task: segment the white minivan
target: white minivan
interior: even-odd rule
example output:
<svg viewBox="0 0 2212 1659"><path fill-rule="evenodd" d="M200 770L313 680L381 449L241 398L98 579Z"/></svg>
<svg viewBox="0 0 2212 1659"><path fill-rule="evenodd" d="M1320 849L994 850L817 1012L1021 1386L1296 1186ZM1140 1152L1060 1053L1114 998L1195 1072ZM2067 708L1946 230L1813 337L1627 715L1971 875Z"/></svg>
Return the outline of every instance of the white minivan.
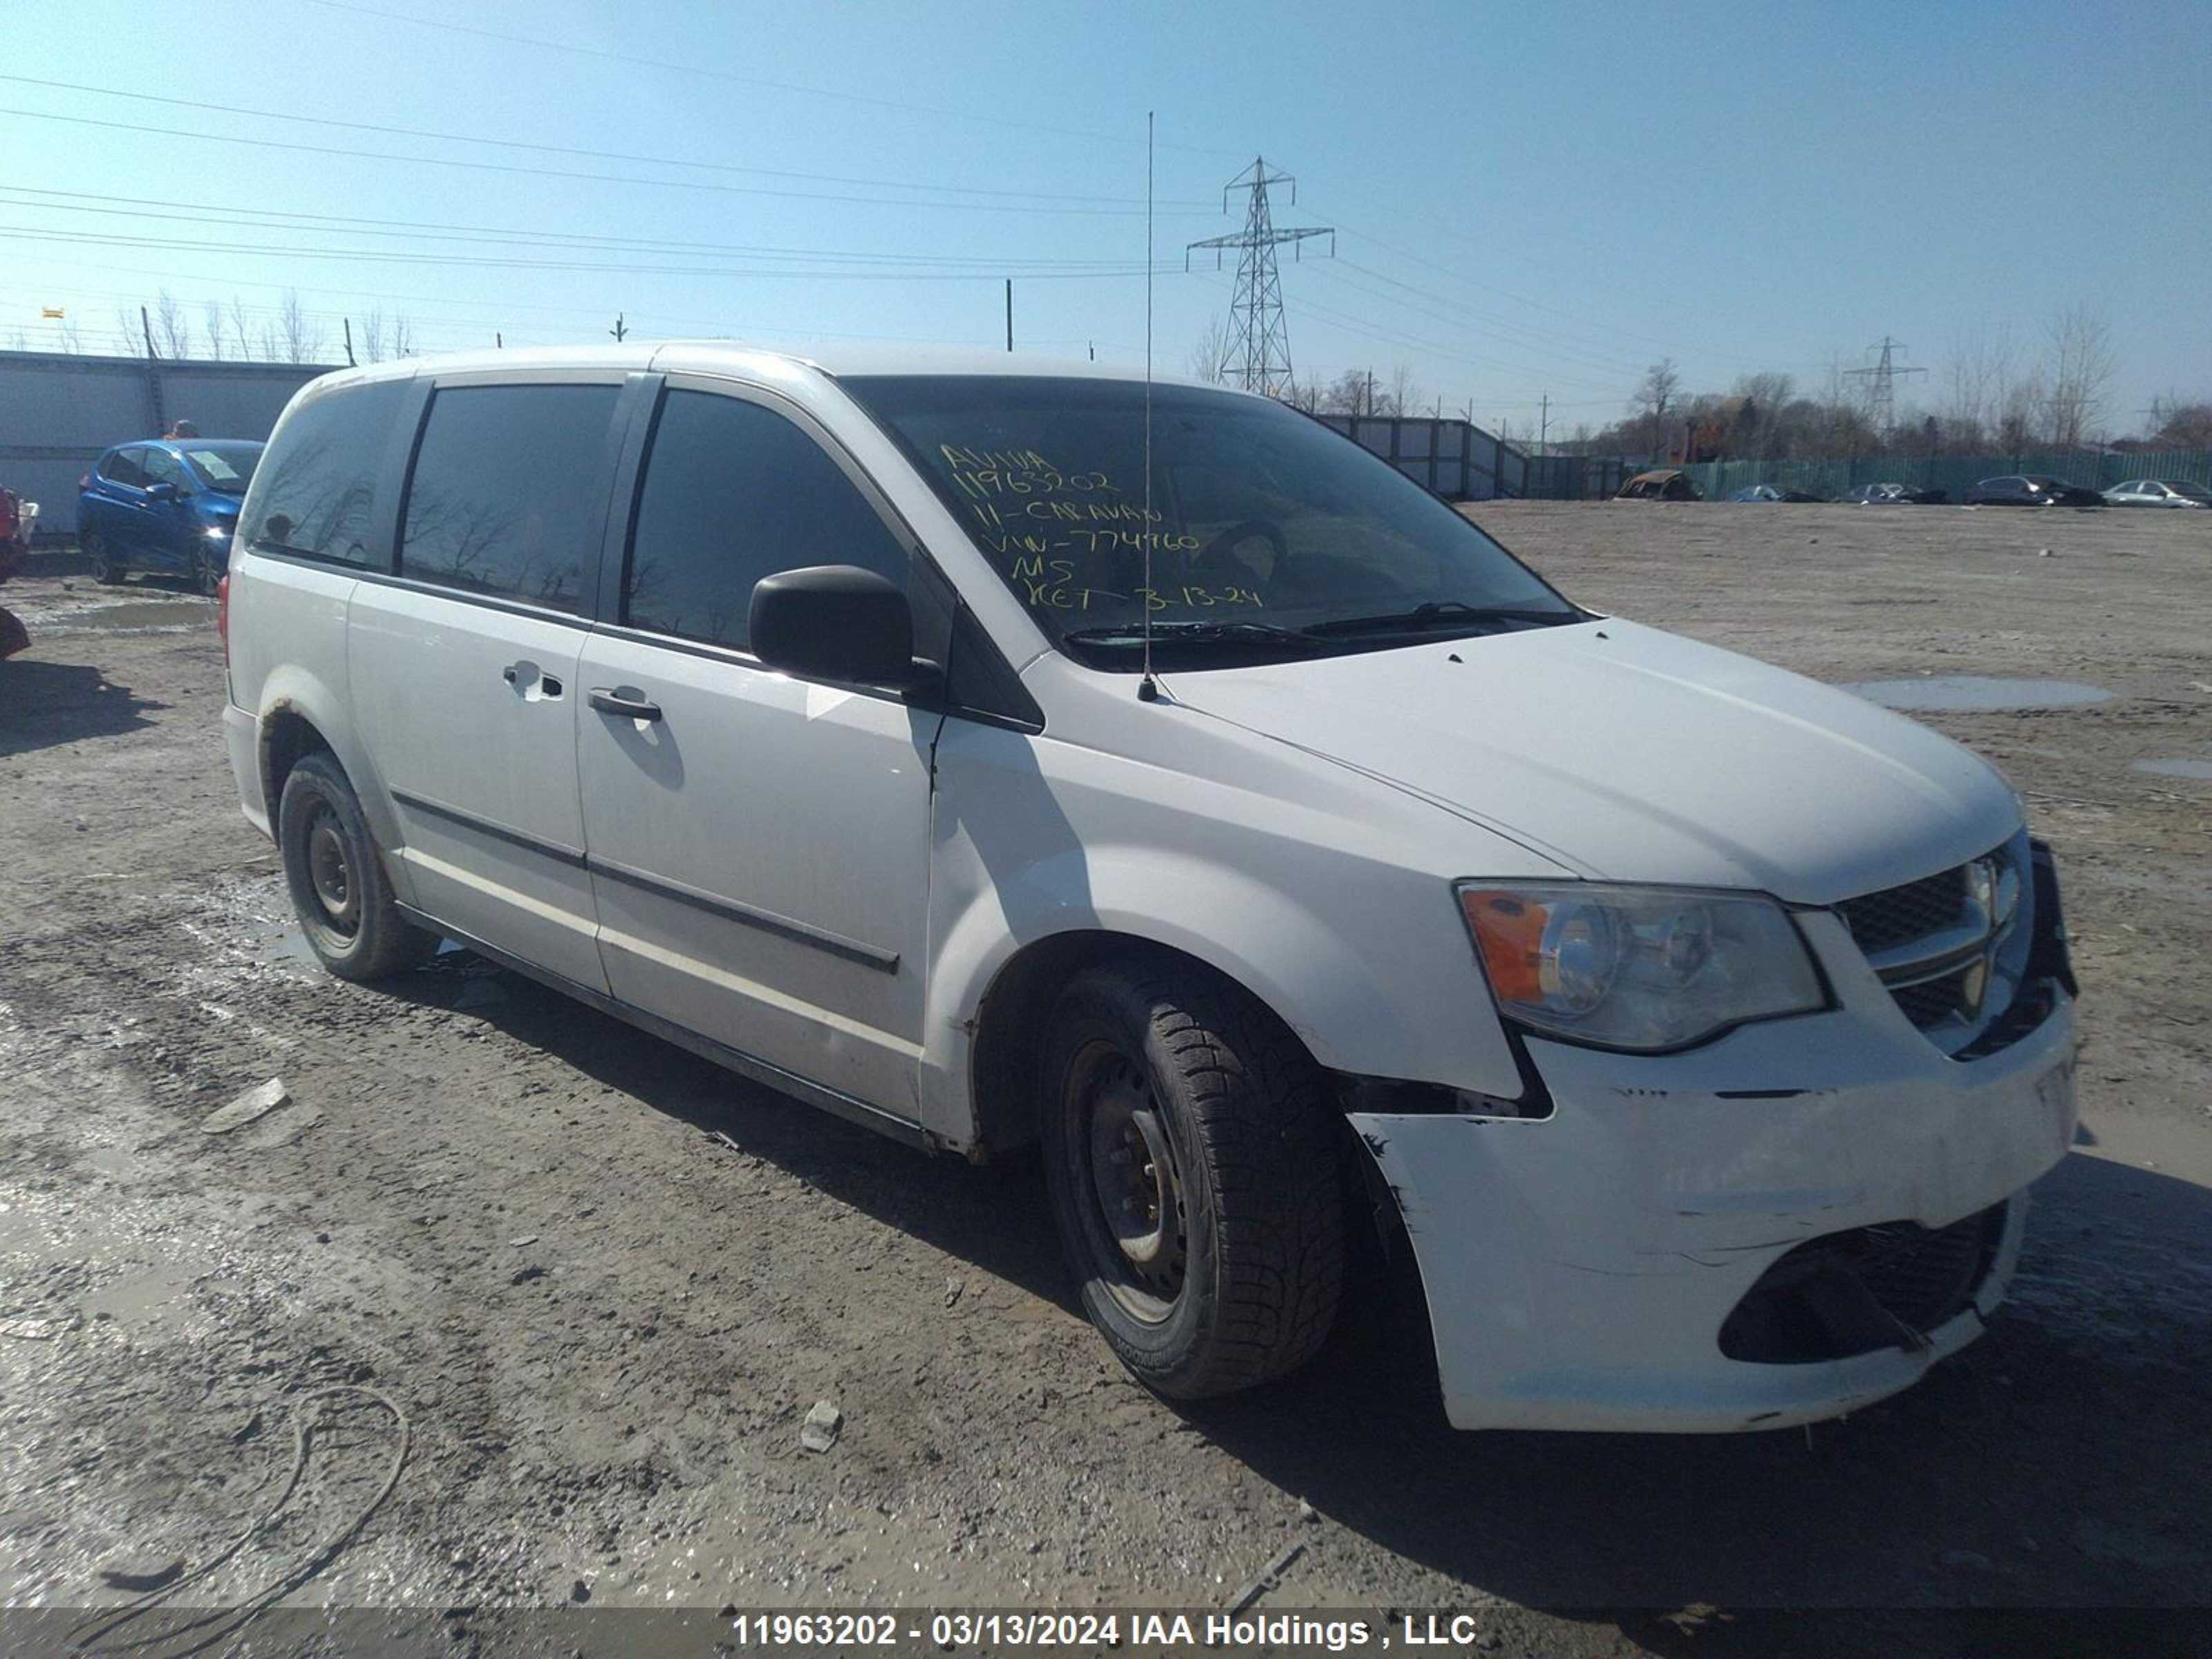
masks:
<svg viewBox="0 0 2212 1659"><path fill-rule="evenodd" d="M1419 1267L1449 1420L1461 1426L1723 1431L1832 1416L1901 1389L1980 1333L2020 1251L2027 1186L2065 1153L2075 1126L2073 988L2052 862L1994 769L1936 733L1834 688L1574 605L1456 511L1336 432L1264 398L1003 356L817 362L711 343L416 359L319 379L287 409L251 486L227 583L228 744L246 817L276 840L307 939L334 974L361 980L409 969L447 938L758 1080L921 1146L985 1158L1034 1142L1086 1309L1130 1371L1163 1395L1191 1398L1256 1384L1311 1357L1339 1312L1355 1229L1383 1226Z"/></svg>

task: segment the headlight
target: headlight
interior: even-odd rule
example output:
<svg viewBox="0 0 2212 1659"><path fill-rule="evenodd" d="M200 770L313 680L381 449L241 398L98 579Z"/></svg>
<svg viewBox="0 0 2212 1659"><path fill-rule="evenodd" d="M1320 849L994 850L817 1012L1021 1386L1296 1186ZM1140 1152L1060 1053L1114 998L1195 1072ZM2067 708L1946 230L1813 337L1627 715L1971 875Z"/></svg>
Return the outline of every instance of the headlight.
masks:
<svg viewBox="0 0 2212 1659"><path fill-rule="evenodd" d="M1500 1012L1532 1028L1580 1042L1616 1048L1656 1050L1685 1046L1742 1022L1821 1010L1829 1005L1826 990L1800 934L1782 908L1765 896L1589 884L1504 887L1469 880L1455 890Z"/></svg>
<svg viewBox="0 0 2212 1659"><path fill-rule="evenodd" d="M218 526L204 527L203 532L204 538L212 543L228 544L232 540L234 532L231 528Z"/></svg>

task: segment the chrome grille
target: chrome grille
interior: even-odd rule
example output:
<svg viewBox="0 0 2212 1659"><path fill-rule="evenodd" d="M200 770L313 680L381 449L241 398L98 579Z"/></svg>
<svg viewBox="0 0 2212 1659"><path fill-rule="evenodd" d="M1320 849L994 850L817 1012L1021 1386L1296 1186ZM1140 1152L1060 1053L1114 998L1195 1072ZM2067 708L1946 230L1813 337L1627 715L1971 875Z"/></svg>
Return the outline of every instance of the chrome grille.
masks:
<svg viewBox="0 0 2212 1659"><path fill-rule="evenodd" d="M1835 907L1856 942L1875 966L1910 1022L1925 1031L1955 1018L1970 1020L1978 1014L1977 975L1986 972L1986 965L1962 958L1973 928L1984 921L1970 879L1971 865L1961 865L1893 887L1844 901ZM2009 843L1989 854L1996 870L2025 878L2026 871L2017 871Z"/></svg>
<svg viewBox="0 0 2212 1659"><path fill-rule="evenodd" d="M1845 901L1837 907L1858 945L1869 954L1894 948L1956 924L1962 915L1967 892L1964 865L1894 887Z"/></svg>

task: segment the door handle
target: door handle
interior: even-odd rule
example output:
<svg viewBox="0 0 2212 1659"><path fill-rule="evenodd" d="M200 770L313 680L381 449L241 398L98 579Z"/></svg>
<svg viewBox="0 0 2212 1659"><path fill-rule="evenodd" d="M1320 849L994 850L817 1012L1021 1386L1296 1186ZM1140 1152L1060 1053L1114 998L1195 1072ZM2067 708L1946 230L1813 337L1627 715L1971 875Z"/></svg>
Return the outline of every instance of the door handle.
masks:
<svg viewBox="0 0 2212 1659"><path fill-rule="evenodd" d="M641 696L626 696L610 688L592 688L588 694L589 705L598 712L623 718L657 722L663 717L659 705Z"/></svg>

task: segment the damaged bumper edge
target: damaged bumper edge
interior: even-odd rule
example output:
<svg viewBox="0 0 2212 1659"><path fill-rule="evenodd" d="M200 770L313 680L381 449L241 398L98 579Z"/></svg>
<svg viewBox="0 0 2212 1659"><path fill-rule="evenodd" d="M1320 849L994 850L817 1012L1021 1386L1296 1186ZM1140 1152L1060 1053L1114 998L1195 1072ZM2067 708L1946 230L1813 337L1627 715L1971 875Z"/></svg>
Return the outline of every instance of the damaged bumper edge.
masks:
<svg viewBox="0 0 2212 1659"><path fill-rule="evenodd" d="M2063 998L2041 1026L2002 1052L1968 1064L1948 1060L1904 1022L1846 1011L1741 1030L1702 1052L1644 1058L1532 1041L1528 1048L1555 1105L1542 1119L1354 1111L1350 1118L1396 1199L1425 1285L1449 1419L1457 1427L1701 1432L1778 1428L1838 1415L1900 1390L1977 1336L2002 1295L2021 1247L2027 1186L2063 1157L2075 1130L2073 1004ZM1731 1314L1782 1257L1816 1239L1918 1237L1990 1211L1995 1243L1972 1267L1971 1286L1930 1329L1897 1328L1897 1342L1842 1358L1756 1363L1725 1356L1720 1335Z"/></svg>

